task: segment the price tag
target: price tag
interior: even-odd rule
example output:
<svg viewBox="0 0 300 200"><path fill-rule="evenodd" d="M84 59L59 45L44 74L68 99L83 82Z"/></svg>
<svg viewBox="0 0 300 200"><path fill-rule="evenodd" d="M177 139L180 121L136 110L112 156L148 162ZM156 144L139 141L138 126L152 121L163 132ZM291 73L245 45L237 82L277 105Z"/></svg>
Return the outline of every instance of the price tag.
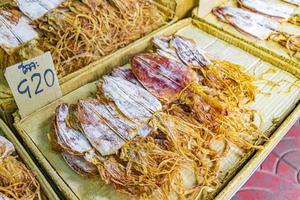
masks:
<svg viewBox="0 0 300 200"><path fill-rule="evenodd" d="M25 117L33 112L38 109L62 96L62 92L61 91L56 73L50 52L47 52L42 55L15 65L8 67L5 72L5 76L8 83L12 91L15 100L18 106L21 117Z"/></svg>

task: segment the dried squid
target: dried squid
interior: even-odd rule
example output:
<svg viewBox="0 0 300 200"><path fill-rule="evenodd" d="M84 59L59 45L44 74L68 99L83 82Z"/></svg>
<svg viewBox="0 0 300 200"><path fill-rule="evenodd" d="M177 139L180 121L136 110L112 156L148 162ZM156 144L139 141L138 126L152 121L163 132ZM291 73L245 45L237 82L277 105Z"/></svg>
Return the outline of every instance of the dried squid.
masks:
<svg viewBox="0 0 300 200"><path fill-rule="evenodd" d="M166 15L158 9L155 4L148 0L136 1L129 0L123 1L118 0L110 1L99 0L95 1L79 1L67 0L59 7L49 12L43 17L34 21L34 25L40 30L41 38L39 41L39 48L45 51L51 51L59 76L64 76L109 54L148 33L164 24L167 19Z"/></svg>
<svg viewBox="0 0 300 200"><path fill-rule="evenodd" d="M273 33L275 34L271 34L269 38L270 38L270 40L274 41L287 48L290 55L292 56L299 52L300 52L300 35L294 35L286 33Z"/></svg>
<svg viewBox="0 0 300 200"><path fill-rule="evenodd" d="M99 96L98 99L92 99L80 100L74 109L69 109L67 104L60 105L57 109L54 124L55 128L53 134L56 145L60 146L59 150L61 151L64 158L73 170L84 176L88 176L94 174L99 174L102 180L113 185L117 190L138 196L149 195L156 191L165 198L171 190L172 182L177 182L172 178L180 175L181 163L182 158L175 152L168 150L172 147L166 143L162 144L156 141L155 137L146 136L150 134L148 130L146 135L142 130L149 119L162 105L152 95L142 88L122 79L114 77L105 77L105 81L99 84L99 90L103 91L107 97ZM111 93L115 93L129 96L120 102L119 96ZM135 109L139 109L137 113L131 112ZM139 87L137 91L133 91L134 87ZM159 142L164 140L160 137ZM134 98L134 101L128 98ZM129 111L123 109L125 108L129 109Z"/></svg>
<svg viewBox="0 0 300 200"><path fill-rule="evenodd" d="M221 20L226 23L228 23L235 27L239 30L243 32L247 33L259 39L264 40L270 40L275 42L286 48L291 56L299 52L299 35L293 35L279 31L279 25L280 25L279 21L270 17L248 11L240 8L228 7L218 7L213 9L213 13Z"/></svg>
<svg viewBox="0 0 300 200"><path fill-rule="evenodd" d="M60 105L57 110L64 111L61 130L55 128L54 138L67 163L75 171L84 176L93 174L98 175L105 183L113 185L117 190L137 197L146 198L154 197L164 199L195 199L202 195L204 191L209 192L214 191L219 184L218 179L221 159L228 151L228 143L232 142L245 151L254 148L260 148L253 143L261 137L259 130L252 122L253 113L244 107L244 104L254 100L256 88L252 85L253 79L241 71L239 66L225 61L209 60L202 49L192 41L176 35L169 37L157 37L153 41L158 53L144 53L134 56L130 61L131 69L126 66L114 68L110 76L105 76L99 81L96 98L85 99L79 100L77 104L69 106L65 104ZM211 147L213 141L221 139L225 142L224 150L220 151ZM58 111L53 123L57 123ZM194 178L187 178L187 174Z"/></svg>
<svg viewBox="0 0 300 200"><path fill-rule="evenodd" d="M119 77L130 82L134 84L142 87L141 85L135 77L131 70L129 66L120 66L122 67L117 67L112 70L111 75L111 76L115 77Z"/></svg>
<svg viewBox="0 0 300 200"><path fill-rule="evenodd" d="M276 20L262 15L245 10L240 8L228 7L218 7L213 9L213 13L221 20L232 25L240 30L258 38L264 40L268 38L271 33L277 30L279 26L279 22Z"/></svg>
<svg viewBox="0 0 300 200"><path fill-rule="evenodd" d="M8 197L1 193L0 194L0 199L3 200L10 200L12 199Z"/></svg>
<svg viewBox="0 0 300 200"><path fill-rule="evenodd" d="M220 99L216 96L220 93L214 90L217 88L210 88L199 83L198 74L188 67L170 58L165 57L155 53L145 53L134 56L131 61L132 72L145 88L164 102L169 105L169 109L165 110L168 114L159 113L151 122L152 126L161 131L166 135L171 144L175 146L176 151L180 152L185 158L194 161L198 167L204 170L196 172L196 176L203 177L206 171L211 179L204 184L199 182L199 187L206 187L212 190L217 183L218 168L219 164L217 158L219 154L209 147L210 142L217 138L229 141L244 149L261 148L254 145L249 141L255 141L260 138L265 138L260 133L259 129L254 125L251 119L253 113L247 114L247 109L239 108L238 104L231 104L228 99ZM224 63L215 63L215 67ZM217 92L217 94L211 93L213 91ZM249 100L253 100L252 96Z"/></svg>
<svg viewBox="0 0 300 200"><path fill-rule="evenodd" d="M17 4L13 1L1 1L0 6L0 48L1 59L0 62L0 69L4 68L22 61L39 55L43 53L36 45L38 37L38 32L30 25L31 21L18 9Z"/></svg>
<svg viewBox="0 0 300 200"><path fill-rule="evenodd" d="M117 106L122 113L127 117L133 121L140 124L144 124L148 121L152 114L162 109L161 103L150 93L141 87L138 87L132 83L128 81L118 77L105 76L103 79L103 82L100 87L101 87L102 91L106 98L112 100Z"/></svg>
<svg viewBox="0 0 300 200"><path fill-rule="evenodd" d="M205 141L200 133L202 131L204 131L201 126L197 126L195 121L189 117L185 113L179 117L177 112L167 114L162 112L154 113L154 118L150 121L151 127L163 133L159 134L156 134L160 137L166 137L166 140L170 147L180 154L184 158L185 162L192 163L190 164L196 168L190 167L189 170L194 172L195 176L197 176L199 181L194 187L208 187L207 190L212 187L216 180L216 172L218 169L218 160L212 161L210 163L210 156L216 156L216 152L207 146L205 150L203 148L204 144L209 144L209 142ZM204 177L206 173L210 173L212 175L210 181L207 180L206 183L202 182L200 177ZM216 167L211 169L210 169L212 165ZM199 167L204 170L199 170L198 167ZM116 70L118 71L121 69L117 68ZM133 72L127 71L129 73ZM194 123L190 124L189 122ZM185 118L185 120L182 119Z"/></svg>
<svg viewBox="0 0 300 200"><path fill-rule="evenodd" d="M247 142L249 137L255 140L262 137L258 129L252 122L253 111L242 108L229 98L224 98L223 94L210 87L198 83L197 73L191 69L173 60L154 53L147 53L134 56L131 61L132 71L145 88L164 102L170 103L174 102L176 106L177 104L180 106L188 105L190 114L191 114L208 128L212 132L226 137L230 140L236 142L236 138L240 138L238 145L241 147L247 149L255 147ZM175 101L179 99L179 103ZM236 125L237 121L239 125Z"/></svg>
<svg viewBox="0 0 300 200"><path fill-rule="evenodd" d="M290 6L280 3L273 2L269 1L259 0L238 0L238 2L240 6L256 12L276 18L284 20L286 20L291 17L295 9L294 7Z"/></svg>
<svg viewBox="0 0 300 200"><path fill-rule="evenodd" d="M11 143L6 139L4 137L0 136L0 159L2 159L13 153L15 150L15 149L12 143Z"/></svg>
<svg viewBox="0 0 300 200"><path fill-rule="evenodd" d="M0 13L0 17L7 15L1 13L13 10L13 16L20 16L20 18L14 20L13 28L13 32L5 26L10 26L8 19L3 25L3 20L1 17L0 30L0 45L3 50L3 59L0 64L0 68L5 68L20 61L28 59L41 54L46 51L50 51L59 77L63 77L121 48L165 24L173 14L162 11L157 3L147 0L134 1L130 0L123 1L119 0L108 1L102 0L86 0L80 1L68 0L64 1L60 0L47 1L47 0L38 1L16 0L16 4L5 3L1 6Z"/></svg>
<svg viewBox="0 0 300 200"><path fill-rule="evenodd" d="M173 35L175 36L166 37L162 37L158 36L154 38L152 42L157 49L156 50L160 55L172 58L174 58L181 61L185 64L192 67L202 67L211 64L210 60L206 56L204 51L195 44L194 41L190 40L187 39L177 35Z"/></svg>
<svg viewBox="0 0 300 200"><path fill-rule="evenodd" d="M49 138L53 145L57 150L61 151L64 158L69 165L75 171L80 174L89 175L94 175L96 171L96 167L92 164L96 162L98 158L93 148L87 139L83 135L80 131L72 128L68 124L68 116L73 110L69 108L68 104L61 104L56 110L56 114L53 125L53 130L49 133Z"/></svg>
<svg viewBox="0 0 300 200"><path fill-rule="evenodd" d="M86 176L95 173L95 166L102 180L113 185L120 191L139 196L150 196L157 191L162 198L167 199L171 192L179 196L184 197L184 183L181 173L182 169L193 171L199 177L203 177L208 168L201 157L208 154L202 149L201 145L205 142L199 132L198 128L190 127L187 123L184 127L184 121L175 116L162 113L162 105L156 98L144 89L120 77L105 76L98 86L97 99L80 100L73 111L65 104L58 106L54 123L62 123L55 128L56 141L64 158L71 168L81 175ZM202 166L204 170L199 170L194 166ZM196 186L205 185L201 180ZM91 151L95 151L90 159Z"/></svg>
<svg viewBox="0 0 300 200"><path fill-rule="evenodd" d="M55 8L60 5L63 1L64 0L50 0L52 1L46 0L33 1L21 0L15 0L20 10L27 16L32 20L42 17L43 15L52 9Z"/></svg>
<svg viewBox="0 0 300 200"><path fill-rule="evenodd" d="M255 1L249 0L238 0L238 2L241 6L251 10L255 12L282 20L287 21L291 23L296 25L300 25L300 18L299 14L294 14L295 9L293 6L289 6L281 3L269 2L268 2L261 0L253 0Z"/></svg>
<svg viewBox="0 0 300 200"><path fill-rule="evenodd" d="M38 33L29 25L30 21L17 10L13 8L1 9L0 7L0 47L9 53L13 53L13 49L15 49L24 44L32 40L37 39L38 35Z"/></svg>
<svg viewBox="0 0 300 200"><path fill-rule="evenodd" d="M218 93L224 93L226 97L230 98L237 104L241 102L241 100L245 100L245 102L249 102L254 100L255 92L255 88L252 84L254 78L242 72L240 66L234 64L226 61L216 60L210 60L206 57L205 52L201 47L191 40L178 35L174 35L169 37L163 37L159 36L154 38L152 41L157 48L156 51L162 56L167 55L159 53L163 50L165 52L172 52L172 55L178 55L177 61L180 61L186 65L192 67L198 74L199 82L201 82L205 85L218 90ZM178 43L177 46L182 46L184 50L173 48L173 46L170 42L171 38L177 38L176 43ZM184 58L186 59L180 59L179 57Z"/></svg>
<svg viewBox="0 0 300 200"><path fill-rule="evenodd" d="M157 112L161 109L161 105L159 101L147 91L140 87L133 84L128 81L118 77L113 77L107 76L99 86L99 91L102 91L104 95L98 96L98 99L84 99L79 101L77 105L73 105L74 109L69 109L69 106L65 104L60 105L57 109L54 124L54 133L51 138L54 138L55 143L65 152L75 155L80 155L86 157L86 153L94 148L103 156L114 154L128 141L138 135L146 136L151 132L147 124L153 113ZM94 162L89 160L90 154L88 153L86 161Z"/></svg>
<svg viewBox="0 0 300 200"><path fill-rule="evenodd" d="M43 196L41 192L40 186L32 172L28 170L24 164L18 160L17 156L14 155L15 151L13 144L6 139L0 135L0 199L6 200L15 199L23 199L30 200L43 199Z"/></svg>
<svg viewBox="0 0 300 200"><path fill-rule="evenodd" d="M200 84L198 84L199 78L198 74L190 68L185 65L173 60L155 53L146 53L144 54L139 54L133 57L131 61L132 70L136 77L148 91L163 101L169 103L178 99L182 91L187 88L202 98L218 111L221 112L226 112L226 105L219 101L214 97L207 94L204 87Z"/></svg>

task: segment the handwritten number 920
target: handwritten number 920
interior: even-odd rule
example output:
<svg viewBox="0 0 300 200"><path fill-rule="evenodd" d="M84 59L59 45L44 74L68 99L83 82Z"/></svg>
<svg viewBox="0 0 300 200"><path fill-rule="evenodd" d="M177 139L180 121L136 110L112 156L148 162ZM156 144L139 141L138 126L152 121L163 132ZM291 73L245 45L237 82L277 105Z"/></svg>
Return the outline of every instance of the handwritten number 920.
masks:
<svg viewBox="0 0 300 200"><path fill-rule="evenodd" d="M55 81L55 77L53 72L51 69L47 69L41 76L41 73L33 73L31 76L30 80L27 79L26 78L20 81L17 87L19 93L22 94L27 94L30 99L32 98L30 87L30 86L34 87L34 94L37 95L43 92L44 90L45 89L41 87L42 80L43 81L45 82L47 87L51 87L54 85ZM29 84L29 81L31 81L32 84Z"/></svg>

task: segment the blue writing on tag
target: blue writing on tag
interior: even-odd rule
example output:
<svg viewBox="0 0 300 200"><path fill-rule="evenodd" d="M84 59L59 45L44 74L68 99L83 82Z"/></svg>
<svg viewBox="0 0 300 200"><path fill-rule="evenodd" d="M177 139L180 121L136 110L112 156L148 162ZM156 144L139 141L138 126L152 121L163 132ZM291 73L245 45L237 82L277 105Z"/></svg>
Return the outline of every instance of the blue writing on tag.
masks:
<svg viewBox="0 0 300 200"><path fill-rule="evenodd" d="M33 90L35 95L37 95L43 92L44 88L41 87L41 83L43 82L47 85L46 86L50 88L54 86L55 80L55 75L52 69L47 69L43 72L39 71L32 74L29 81L27 78L22 79L17 86L17 91L21 94L27 94L31 100L32 96L31 91ZM32 62L28 64L23 64L23 63L18 66L18 69L20 69L24 75L37 69L38 65L36 62ZM28 84L30 80L33 84ZM30 89L30 85L34 87Z"/></svg>
<svg viewBox="0 0 300 200"><path fill-rule="evenodd" d="M28 64L21 63L18 67L18 69L20 69L23 73L24 75L28 74L26 73L29 72L35 69L39 66L37 62L32 62Z"/></svg>

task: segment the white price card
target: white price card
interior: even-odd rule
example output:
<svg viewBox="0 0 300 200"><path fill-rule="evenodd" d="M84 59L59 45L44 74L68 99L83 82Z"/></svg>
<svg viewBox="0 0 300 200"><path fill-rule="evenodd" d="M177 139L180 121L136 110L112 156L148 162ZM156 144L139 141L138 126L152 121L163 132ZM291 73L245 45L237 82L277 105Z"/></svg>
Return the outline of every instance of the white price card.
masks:
<svg viewBox="0 0 300 200"><path fill-rule="evenodd" d="M5 70L5 76L8 83L12 91L15 100L19 109L19 112L22 118L30 114L36 110L48 104L62 96L61 88L60 88L53 62L50 52L46 52L46 53L34 58L14 65L9 67Z"/></svg>

